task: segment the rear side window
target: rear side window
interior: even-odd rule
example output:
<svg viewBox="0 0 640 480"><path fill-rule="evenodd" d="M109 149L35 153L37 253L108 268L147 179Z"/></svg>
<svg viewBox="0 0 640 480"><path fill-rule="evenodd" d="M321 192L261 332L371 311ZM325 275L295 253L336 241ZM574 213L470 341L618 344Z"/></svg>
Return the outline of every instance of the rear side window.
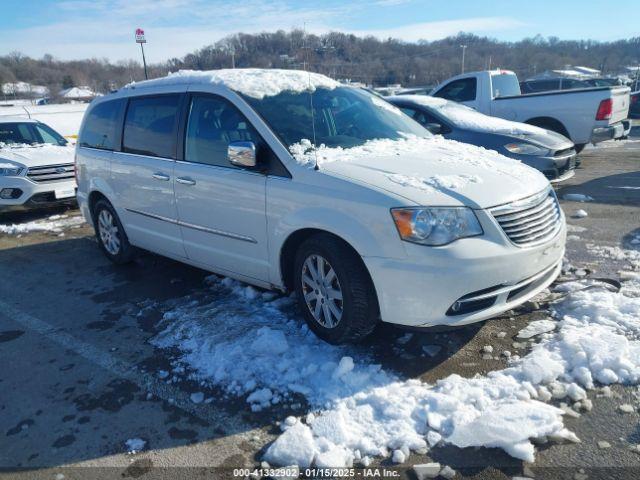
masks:
<svg viewBox="0 0 640 480"><path fill-rule="evenodd" d="M131 98L126 113L123 136L123 151L128 153L169 158L175 158L176 144L176 119L179 110L180 94L149 97Z"/></svg>
<svg viewBox="0 0 640 480"><path fill-rule="evenodd" d="M434 94L435 97L439 97L458 102L471 101L476 99L477 82L476 78L467 78L465 79L456 80L448 84Z"/></svg>
<svg viewBox="0 0 640 480"><path fill-rule="evenodd" d="M119 123L125 102L123 99L118 99L101 103L92 108L87 115L82 132L80 134L79 144L83 147L88 147L108 150L112 150L116 147L119 127Z"/></svg>

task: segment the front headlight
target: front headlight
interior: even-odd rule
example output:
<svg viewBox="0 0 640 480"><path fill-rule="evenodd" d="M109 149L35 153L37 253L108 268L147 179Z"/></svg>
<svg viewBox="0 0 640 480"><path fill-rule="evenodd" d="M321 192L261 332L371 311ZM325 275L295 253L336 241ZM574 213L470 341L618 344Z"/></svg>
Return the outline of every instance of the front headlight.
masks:
<svg viewBox="0 0 640 480"><path fill-rule="evenodd" d="M22 172L22 168L16 167L0 167L0 176L18 176Z"/></svg>
<svg viewBox="0 0 640 480"><path fill-rule="evenodd" d="M481 235L483 231L475 214L469 207L454 207L450 208L440 207L429 208L425 207L417 207L415 208L396 208L391 210L392 216L400 235L403 240L415 243L432 246L439 246L447 244L461 238Z"/></svg>
<svg viewBox="0 0 640 480"><path fill-rule="evenodd" d="M541 147L528 143L510 143L503 146L508 151L515 154L545 156L549 154L549 150L545 148Z"/></svg>

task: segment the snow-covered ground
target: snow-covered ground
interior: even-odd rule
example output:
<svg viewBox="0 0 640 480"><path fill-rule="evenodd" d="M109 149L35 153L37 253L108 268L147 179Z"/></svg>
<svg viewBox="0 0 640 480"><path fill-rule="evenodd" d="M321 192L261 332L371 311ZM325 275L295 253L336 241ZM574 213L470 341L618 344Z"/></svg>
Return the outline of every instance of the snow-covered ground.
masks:
<svg viewBox="0 0 640 480"><path fill-rule="evenodd" d="M16 116L28 118L30 117L40 121L48 125L65 137L77 136L83 116L88 106L85 102L77 104L58 104L6 107L0 108L0 117L5 116Z"/></svg>
<svg viewBox="0 0 640 480"><path fill-rule="evenodd" d="M440 442L466 447L499 447L518 459L534 461L535 442L580 440L564 426L563 417L592 408L585 391L611 383L640 384L640 279L630 274L619 293L593 281L560 284L557 295L567 295L554 304L548 319L527 326L520 336L536 340L526 357L510 356L508 368L468 378L453 374L432 384L408 378L377 364L364 347L350 346L335 347L321 342L300 322L291 298L265 293L231 280L209 276L210 292L205 298L189 297L175 301L165 309L163 331L151 341L158 347L179 350L174 367L176 372L189 371L194 379L222 390L228 397L243 397L254 412L279 404L298 405L303 397L310 413L300 418L291 417L282 422L283 434L266 450L265 459L272 465L324 466L367 465L373 456L389 456L400 463L413 451L423 453ZM400 349L405 340L402 336L395 342Z"/></svg>
<svg viewBox="0 0 640 480"><path fill-rule="evenodd" d="M80 215L62 215L56 214L46 218L22 223L16 223L0 224L0 234L15 235L21 235L36 232L47 232L55 234L63 234L64 230L69 229L78 228L85 223L84 218Z"/></svg>

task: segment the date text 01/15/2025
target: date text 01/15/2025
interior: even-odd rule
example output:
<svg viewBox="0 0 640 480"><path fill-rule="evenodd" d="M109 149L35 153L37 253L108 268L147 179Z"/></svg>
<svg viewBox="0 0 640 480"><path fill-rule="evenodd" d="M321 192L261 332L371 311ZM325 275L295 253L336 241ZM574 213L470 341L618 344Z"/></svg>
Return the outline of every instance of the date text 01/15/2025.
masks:
<svg viewBox="0 0 640 480"><path fill-rule="evenodd" d="M251 477L294 478L297 476L311 478L353 478L357 477L368 478L391 478L400 476L399 471L387 468L366 468L362 469L348 468L309 468L301 470L296 467L285 467L281 468L239 469L234 469L233 473L234 477Z"/></svg>

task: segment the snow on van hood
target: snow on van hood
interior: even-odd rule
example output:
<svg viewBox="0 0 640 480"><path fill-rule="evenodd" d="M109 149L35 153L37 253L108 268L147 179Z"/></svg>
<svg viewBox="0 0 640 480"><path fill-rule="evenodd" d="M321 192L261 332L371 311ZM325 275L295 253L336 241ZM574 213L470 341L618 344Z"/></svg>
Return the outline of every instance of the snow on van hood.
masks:
<svg viewBox="0 0 640 480"><path fill-rule="evenodd" d="M317 162L321 171L345 177L394 193L420 205L445 206L468 206L474 208L486 208L501 204L536 193L548 186L548 181L542 174L518 161L503 156L494 151L438 137L429 138L410 137L398 140L385 139L369 141L360 146L345 149L322 146L314 150L308 139L290 147L292 155L299 163L312 166Z"/></svg>
<svg viewBox="0 0 640 480"><path fill-rule="evenodd" d="M142 82L129 84L125 88L141 86L171 85L180 84L218 84L226 86L230 89L248 96L259 99L270 96L274 96L285 91L299 92L308 91L314 91L318 88L332 89L341 85L337 82L321 74L295 70L246 68L248 69L226 69L206 71L182 70L172 73L165 77Z"/></svg>
<svg viewBox="0 0 640 480"><path fill-rule="evenodd" d="M28 145L21 145L0 143L0 165L7 165L6 169L14 166L23 167L35 167L40 166L66 164L74 162L74 146L60 146L48 144Z"/></svg>

